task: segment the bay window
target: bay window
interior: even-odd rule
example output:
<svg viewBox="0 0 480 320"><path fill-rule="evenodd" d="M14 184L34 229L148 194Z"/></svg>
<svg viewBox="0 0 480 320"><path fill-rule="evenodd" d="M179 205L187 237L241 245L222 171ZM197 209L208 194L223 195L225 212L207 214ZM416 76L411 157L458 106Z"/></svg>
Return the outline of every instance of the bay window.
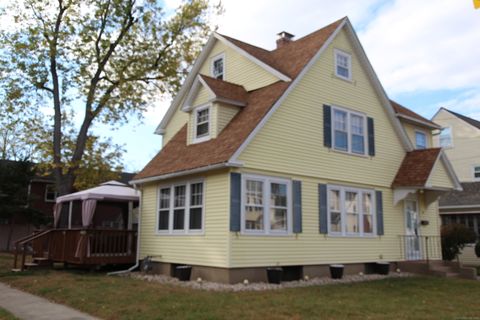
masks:
<svg viewBox="0 0 480 320"><path fill-rule="evenodd" d="M198 232L203 230L204 209L204 186L203 182L185 182L187 183L159 187L158 204L157 229L158 233L189 233Z"/></svg>
<svg viewBox="0 0 480 320"><path fill-rule="evenodd" d="M333 123L332 128L333 142L333 149L355 154L364 155L366 154L367 135L366 134L366 116L362 114L332 106L333 112Z"/></svg>
<svg viewBox="0 0 480 320"><path fill-rule="evenodd" d="M291 181L287 180L269 177L248 175L242 175L242 231L246 233L263 234L286 234L291 232Z"/></svg>
<svg viewBox="0 0 480 320"><path fill-rule="evenodd" d="M373 191L369 190L351 188L335 186L328 186L328 218L329 234L347 236L372 236L374 228L373 201Z"/></svg>

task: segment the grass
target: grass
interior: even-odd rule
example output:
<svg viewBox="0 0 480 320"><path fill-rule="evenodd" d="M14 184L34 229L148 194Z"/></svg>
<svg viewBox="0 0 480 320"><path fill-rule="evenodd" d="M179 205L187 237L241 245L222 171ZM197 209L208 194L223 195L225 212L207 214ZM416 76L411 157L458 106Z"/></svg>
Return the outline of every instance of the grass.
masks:
<svg viewBox="0 0 480 320"><path fill-rule="evenodd" d="M59 271L41 271L20 275L7 272L10 267L11 256L0 254L0 280L21 289L73 307L96 316L107 319L282 319L384 319L388 318L401 319L447 319L480 317L480 305L477 298L480 294L480 282L466 280L421 277L398 279L390 279L353 284L333 285L259 292L223 293L201 291L119 277L108 277L103 274Z"/></svg>
<svg viewBox="0 0 480 320"><path fill-rule="evenodd" d="M0 308L0 320L16 320L17 318L13 316L13 315L4 309L2 308Z"/></svg>

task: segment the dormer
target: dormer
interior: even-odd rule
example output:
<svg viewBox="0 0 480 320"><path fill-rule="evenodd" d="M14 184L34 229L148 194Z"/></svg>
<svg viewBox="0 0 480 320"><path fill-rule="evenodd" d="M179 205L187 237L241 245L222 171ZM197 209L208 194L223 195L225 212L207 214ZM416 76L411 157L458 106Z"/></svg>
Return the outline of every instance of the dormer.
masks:
<svg viewBox="0 0 480 320"><path fill-rule="evenodd" d="M189 113L187 128L188 126L187 144L198 143L204 142L216 138L238 112L247 105L248 92L243 88L245 87L203 75L199 75L195 80L189 93L182 106L182 111Z"/></svg>

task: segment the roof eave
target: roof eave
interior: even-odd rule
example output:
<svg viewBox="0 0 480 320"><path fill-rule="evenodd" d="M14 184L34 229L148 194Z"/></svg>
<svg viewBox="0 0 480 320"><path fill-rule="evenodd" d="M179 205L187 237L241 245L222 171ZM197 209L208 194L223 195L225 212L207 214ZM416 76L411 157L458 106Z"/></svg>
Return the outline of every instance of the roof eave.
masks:
<svg viewBox="0 0 480 320"><path fill-rule="evenodd" d="M439 125L423 121L420 120L413 117L408 116L400 113L396 113L397 117L407 120L416 124L421 125L428 128L433 129L440 129L443 128Z"/></svg>

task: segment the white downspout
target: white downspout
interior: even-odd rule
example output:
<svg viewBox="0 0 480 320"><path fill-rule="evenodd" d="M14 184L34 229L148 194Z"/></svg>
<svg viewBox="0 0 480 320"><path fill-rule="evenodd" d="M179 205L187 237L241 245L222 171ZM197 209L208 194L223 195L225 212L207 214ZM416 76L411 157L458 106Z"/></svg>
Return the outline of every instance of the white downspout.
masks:
<svg viewBox="0 0 480 320"><path fill-rule="evenodd" d="M140 241L141 227L142 207L143 190L141 190L139 202L139 206L138 211L139 212L138 217L137 239L137 244L136 261L135 265L125 270L118 271L107 273L108 276L116 275L121 274L128 273L138 268L140 259ZM137 190L137 186L138 185L134 184L134 189Z"/></svg>

